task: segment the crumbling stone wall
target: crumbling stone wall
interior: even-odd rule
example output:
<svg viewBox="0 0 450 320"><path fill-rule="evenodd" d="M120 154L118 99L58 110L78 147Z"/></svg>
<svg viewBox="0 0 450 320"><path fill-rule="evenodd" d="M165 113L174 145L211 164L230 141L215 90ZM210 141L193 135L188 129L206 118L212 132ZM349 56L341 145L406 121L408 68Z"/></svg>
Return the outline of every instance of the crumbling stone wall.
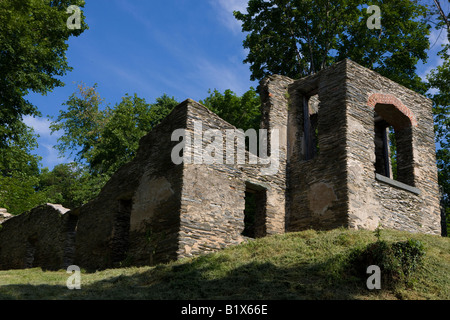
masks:
<svg viewBox="0 0 450 320"><path fill-rule="evenodd" d="M68 239L68 234L73 231L69 222L73 217L68 210L59 205L47 204L33 209L20 215L13 217L2 223L0 231L0 269L16 269L38 267L45 269L54 270L64 268L66 264L72 262L65 259L71 257L66 255L72 243Z"/></svg>
<svg viewBox="0 0 450 320"><path fill-rule="evenodd" d="M172 153L179 141L172 141L172 133L178 129L184 129L186 134L191 135L194 142L195 120L202 124L201 136L209 129L218 129L226 139L225 129L236 129L203 106L192 100L188 99L175 108L169 116L146 136L141 139L136 158L118 170L101 191L98 197L76 210L79 218L76 244L75 263L87 268L98 269L121 265L150 265L223 248L243 241L245 193L248 188L264 190L265 204L259 211L264 215L258 219L257 236L285 232L285 170L283 165L279 165L274 175L261 176L261 166L252 164L224 163L173 163ZM183 148L182 157L187 151L195 153L195 149ZM226 142L222 141L223 154L226 158ZM208 144L207 139L203 139L202 149Z"/></svg>
<svg viewBox="0 0 450 320"><path fill-rule="evenodd" d="M181 104L174 109L172 113L148 134L141 139L136 157L130 162L119 169L106 184L97 197L79 209L79 216L75 260L76 264L91 269L99 269L123 265L147 265L177 259L176 252L178 248L178 234L180 227L180 207L182 180L182 166L175 165L171 160L171 151L176 143L171 141L172 132L177 129L185 127L186 119L186 104Z"/></svg>
<svg viewBox="0 0 450 320"><path fill-rule="evenodd" d="M327 69L327 74L320 73L295 81L286 77L272 76L262 82L263 90L270 92L266 97L270 104L277 107L278 118L283 120L286 128L287 168L287 206L288 210L286 227L287 231L295 231L307 228L326 229L338 227L346 224L347 218L348 196L346 184L345 139L345 74L336 66Z"/></svg>
<svg viewBox="0 0 450 320"><path fill-rule="evenodd" d="M11 215L11 214L6 211L8 210L4 208L0 208L0 224L5 221L13 217L13 215Z"/></svg>
<svg viewBox="0 0 450 320"><path fill-rule="evenodd" d="M261 214L256 218L256 237L277 233L283 233L285 229L285 172L285 155L281 155L275 174L262 174L261 169L270 165L250 164L248 160L248 152L246 152L246 162L242 164L237 163L237 148L234 149L235 162L226 164L226 129L233 130L239 129L231 125L198 103L190 101L188 105L187 132L191 137L191 141L194 141L195 126L194 121L202 121L202 135L208 130L217 130L222 134L223 158L222 163L207 164L183 163L183 185L181 199L181 219L179 239L180 243L177 253L179 257L186 257L205 252L218 250L244 241L244 220L245 196L246 190L253 190L264 194L263 198L258 198L260 207L257 211ZM210 141L204 139L202 149L206 147ZM191 150L191 155L193 159L197 150Z"/></svg>
<svg viewBox="0 0 450 320"><path fill-rule="evenodd" d="M355 228L375 228L379 224L387 228L435 234L440 234L439 198L431 100L351 61L345 61L345 71L347 78L348 160L348 183L354 192L350 192L349 225ZM372 166L374 138L373 117L374 111L378 111L377 106L388 108L394 112L390 115L381 110L383 117L396 127L398 158L398 181L394 181L375 174ZM407 158L399 158L402 154Z"/></svg>
<svg viewBox="0 0 450 320"><path fill-rule="evenodd" d="M274 74L261 82L261 128L267 130L268 164L261 164L267 157L253 157L249 151L244 152L245 162L227 161L228 143L227 129L235 133L237 129L198 103L189 99L180 104L157 126L141 139L136 157L116 171L97 197L85 205L69 212L60 206L48 204L2 222L0 233L0 269L36 267L55 269L73 264L88 269L100 269L118 266L155 264L217 250L245 241L247 237L257 237L309 228L328 229L339 227L374 229L379 226L414 232L437 234L441 232L432 112L430 100L348 60L344 60L316 74L296 80ZM393 166L389 163L387 125L393 126L397 143L397 180L389 173ZM207 163L203 157L205 148L212 145L212 139L219 144L213 154L223 161ZM173 138L173 133L181 129L185 145ZM189 141L194 144L199 135L202 148L186 147ZM238 154L237 141L232 140L234 155ZM253 215L248 214L250 199L257 202L252 204ZM212 132L220 133L218 138L205 136ZM188 161L173 161L178 151L178 156Z"/></svg>
<svg viewBox="0 0 450 320"><path fill-rule="evenodd" d="M269 77L266 82L289 97L289 102L277 101L286 108L277 108L287 116L288 168L287 176L289 212L287 231L294 231L309 228L328 229L340 226L355 228L375 229L379 225L388 228L435 234L440 234L439 199L432 113L430 100L388 79L349 60L344 60L314 75L293 81L285 90L287 78ZM376 173L376 138L375 119L380 116L394 128L397 142L398 179Z"/></svg>

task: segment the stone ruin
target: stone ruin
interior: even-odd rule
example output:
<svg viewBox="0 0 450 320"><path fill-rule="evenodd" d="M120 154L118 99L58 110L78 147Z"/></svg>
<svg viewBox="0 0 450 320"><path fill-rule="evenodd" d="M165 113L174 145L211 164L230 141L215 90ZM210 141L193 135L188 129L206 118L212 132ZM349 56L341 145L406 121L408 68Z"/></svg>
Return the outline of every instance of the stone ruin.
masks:
<svg viewBox="0 0 450 320"><path fill-rule="evenodd" d="M72 264L94 270L126 265L152 265L221 249L253 238L308 229L326 230L340 227L373 230L378 227L439 235L441 231L432 109L432 102L425 97L349 60L344 60L318 73L298 80L274 74L260 82L262 119L261 127L268 130L268 156L277 153L277 171L272 174L261 174L262 164L173 162L173 153L181 141L171 138L175 130L184 129L186 142L196 138L196 122L202 121L201 135L212 129L221 132L234 127L200 104L189 99L180 104L156 127L141 139L136 157L117 171L107 183L96 198L79 208L70 211L48 204L7 220L0 231L0 269L36 267L58 269ZM390 162L389 130L395 133L397 148L396 167ZM201 156L195 148L182 148L183 159ZM251 198L254 204L251 210L247 208ZM253 156L246 150L246 160ZM271 134L277 130L278 136Z"/></svg>
<svg viewBox="0 0 450 320"><path fill-rule="evenodd" d="M0 224L5 221L13 217L14 216L6 211L8 210L4 208L0 208Z"/></svg>

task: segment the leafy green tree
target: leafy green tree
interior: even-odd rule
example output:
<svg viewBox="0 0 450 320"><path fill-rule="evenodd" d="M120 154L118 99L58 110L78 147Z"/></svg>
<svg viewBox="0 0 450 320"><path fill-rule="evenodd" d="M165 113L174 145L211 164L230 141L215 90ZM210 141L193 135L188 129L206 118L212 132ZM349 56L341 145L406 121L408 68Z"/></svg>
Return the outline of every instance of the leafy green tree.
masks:
<svg viewBox="0 0 450 320"><path fill-rule="evenodd" d="M356 0L321 0L315 1L293 0L249 0L246 13L234 12L235 17L242 22L242 31L248 33L242 45L250 50L244 62L250 64L251 80L259 80L270 74L280 74L296 79L315 73L344 58L348 58L418 92L425 93L426 87L416 73L416 65L419 60L425 61L427 57L429 27L422 17L428 13L428 9L417 1L403 0L366 1ZM381 12L381 29L368 29L367 20L372 16L367 11L367 5L379 5Z"/></svg>
<svg viewBox="0 0 450 320"><path fill-rule="evenodd" d="M170 97L166 94L164 94L160 97L156 98L156 101L150 106L150 110L149 121L150 129L154 128L157 125L180 103L173 97Z"/></svg>
<svg viewBox="0 0 450 320"><path fill-rule="evenodd" d="M216 90L208 92L209 96L200 102L223 119L236 127L236 128L246 130L251 128L257 130L260 128L261 115L260 110L260 99L254 88L251 88L240 97L230 90L228 88L223 94Z"/></svg>
<svg viewBox="0 0 450 320"><path fill-rule="evenodd" d="M110 115L109 110L102 108L103 100L97 91L97 83L90 87L82 83L78 85L78 91L72 94L64 105L67 105L67 110L60 110L59 114L56 120L51 123L50 128L52 132L63 131L64 133L58 140L57 149L61 155L68 154L75 157L76 162L85 162L90 163L93 157L92 153L100 138L101 132Z"/></svg>
<svg viewBox="0 0 450 320"><path fill-rule="evenodd" d="M61 130L65 133L58 139L57 149L63 154L75 155L75 163L56 166L51 172L47 170L42 173L40 190L47 194L49 198L70 208L77 207L95 197L110 177L119 167L133 159L139 146L139 140L157 125L166 116L171 112L178 102L165 94L155 100L155 104L148 104L143 98L139 98L136 94L132 96L126 94L121 101L112 107L108 105L104 106L104 101L100 96L97 90L97 84L91 87L81 84L76 92L70 96L66 103L67 109L61 110L59 115L50 127L53 132Z"/></svg>
<svg viewBox="0 0 450 320"><path fill-rule="evenodd" d="M22 129L22 115L39 115L37 108L24 98L30 91L45 94L55 88L64 85L58 78L71 70L67 62L66 53L68 47L67 40L72 36L79 36L87 27L82 14L80 29L68 29L67 22L69 15L66 11L70 5L78 5L81 9L84 5L84 0L1 0L0 5L0 139L0 146L5 147L8 139L16 140Z"/></svg>
<svg viewBox="0 0 450 320"><path fill-rule="evenodd" d="M121 166L134 158L139 145L139 140L156 126L161 120L165 118L178 103L176 100L165 95L156 99L156 103L151 105L146 103L145 99L139 98L136 94L132 97L127 94L120 103L108 111L109 117L100 134L100 138L93 151L93 155L89 163L94 172L112 174Z"/></svg>
<svg viewBox="0 0 450 320"><path fill-rule="evenodd" d="M36 136L33 129L21 123L20 127L20 131L16 139L6 139L8 147L0 148L0 207L8 208L9 213L18 214L28 210L45 201L45 196L41 194L36 194L36 188L39 182L39 167L40 157L32 154L37 146Z"/></svg>
<svg viewBox="0 0 450 320"><path fill-rule="evenodd" d="M131 96L127 94L123 97L121 102L112 107L103 105L104 101L99 95L96 84L92 87L80 85L77 92L72 95L66 103L67 110L61 110L59 115L50 127L53 132L61 130L65 133L58 139L57 149L63 154L75 155L75 161L80 164L87 164L92 175L103 174L110 175L116 171L120 166L134 158L140 139L161 121L178 103L174 98L170 98L166 94L156 99L155 104L149 104L137 95Z"/></svg>
<svg viewBox="0 0 450 320"><path fill-rule="evenodd" d="M427 77L430 87L436 92L428 95L434 101L433 109L435 125L435 134L437 145L437 150L436 154L437 160L439 184L441 188L442 196L442 202L446 213L447 229L450 230L450 128L450 67L449 44L439 53L444 60L443 64L432 70ZM449 230L446 235L450 235Z"/></svg>
<svg viewBox="0 0 450 320"><path fill-rule="evenodd" d="M39 176L18 176L14 175L9 177L0 176L0 207L8 209L8 212L14 214L20 214L48 201L45 194L40 192L36 192L36 188L39 183Z"/></svg>
<svg viewBox="0 0 450 320"><path fill-rule="evenodd" d="M41 192L46 199L46 202L62 204L64 207L72 209L81 206L96 196L106 181L108 177L101 175L91 175L87 166L73 162L56 165L51 172L48 168L44 168L41 173L39 179L39 186L37 192Z"/></svg>
<svg viewBox="0 0 450 320"><path fill-rule="evenodd" d="M7 139L6 142L9 147L0 148L0 175L6 177L16 176L20 175L25 176L35 176L39 174L39 164L41 157L31 154L38 146L35 133L32 128L28 127L22 123L20 131L21 130L16 139Z"/></svg>

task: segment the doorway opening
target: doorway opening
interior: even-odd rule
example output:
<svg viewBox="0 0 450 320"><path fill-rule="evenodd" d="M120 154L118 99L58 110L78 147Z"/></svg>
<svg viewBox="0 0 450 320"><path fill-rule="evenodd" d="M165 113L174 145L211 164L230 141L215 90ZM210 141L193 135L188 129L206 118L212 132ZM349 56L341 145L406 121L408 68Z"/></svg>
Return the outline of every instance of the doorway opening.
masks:
<svg viewBox="0 0 450 320"><path fill-rule="evenodd" d="M267 191L264 187L246 182L245 198L244 221L244 229L242 233L243 236L251 238L255 238L262 237L266 235L266 213Z"/></svg>
<svg viewBox="0 0 450 320"><path fill-rule="evenodd" d="M129 247L129 237L130 221L132 206L132 199L122 200L119 200L118 207L115 218L113 230L112 247L112 260L113 264L118 264L124 260L125 260Z"/></svg>

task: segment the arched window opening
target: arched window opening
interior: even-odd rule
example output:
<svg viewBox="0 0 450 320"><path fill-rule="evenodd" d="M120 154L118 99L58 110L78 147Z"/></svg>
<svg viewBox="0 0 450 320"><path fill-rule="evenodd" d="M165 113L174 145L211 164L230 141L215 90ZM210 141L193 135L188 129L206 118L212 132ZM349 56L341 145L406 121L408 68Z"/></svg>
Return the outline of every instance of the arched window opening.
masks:
<svg viewBox="0 0 450 320"><path fill-rule="evenodd" d="M394 104L376 103L374 108L375 112L374 131L375 129L375 172L386 177L414 187L414 168L412 140L412 126L411 119Z"/></svg>

